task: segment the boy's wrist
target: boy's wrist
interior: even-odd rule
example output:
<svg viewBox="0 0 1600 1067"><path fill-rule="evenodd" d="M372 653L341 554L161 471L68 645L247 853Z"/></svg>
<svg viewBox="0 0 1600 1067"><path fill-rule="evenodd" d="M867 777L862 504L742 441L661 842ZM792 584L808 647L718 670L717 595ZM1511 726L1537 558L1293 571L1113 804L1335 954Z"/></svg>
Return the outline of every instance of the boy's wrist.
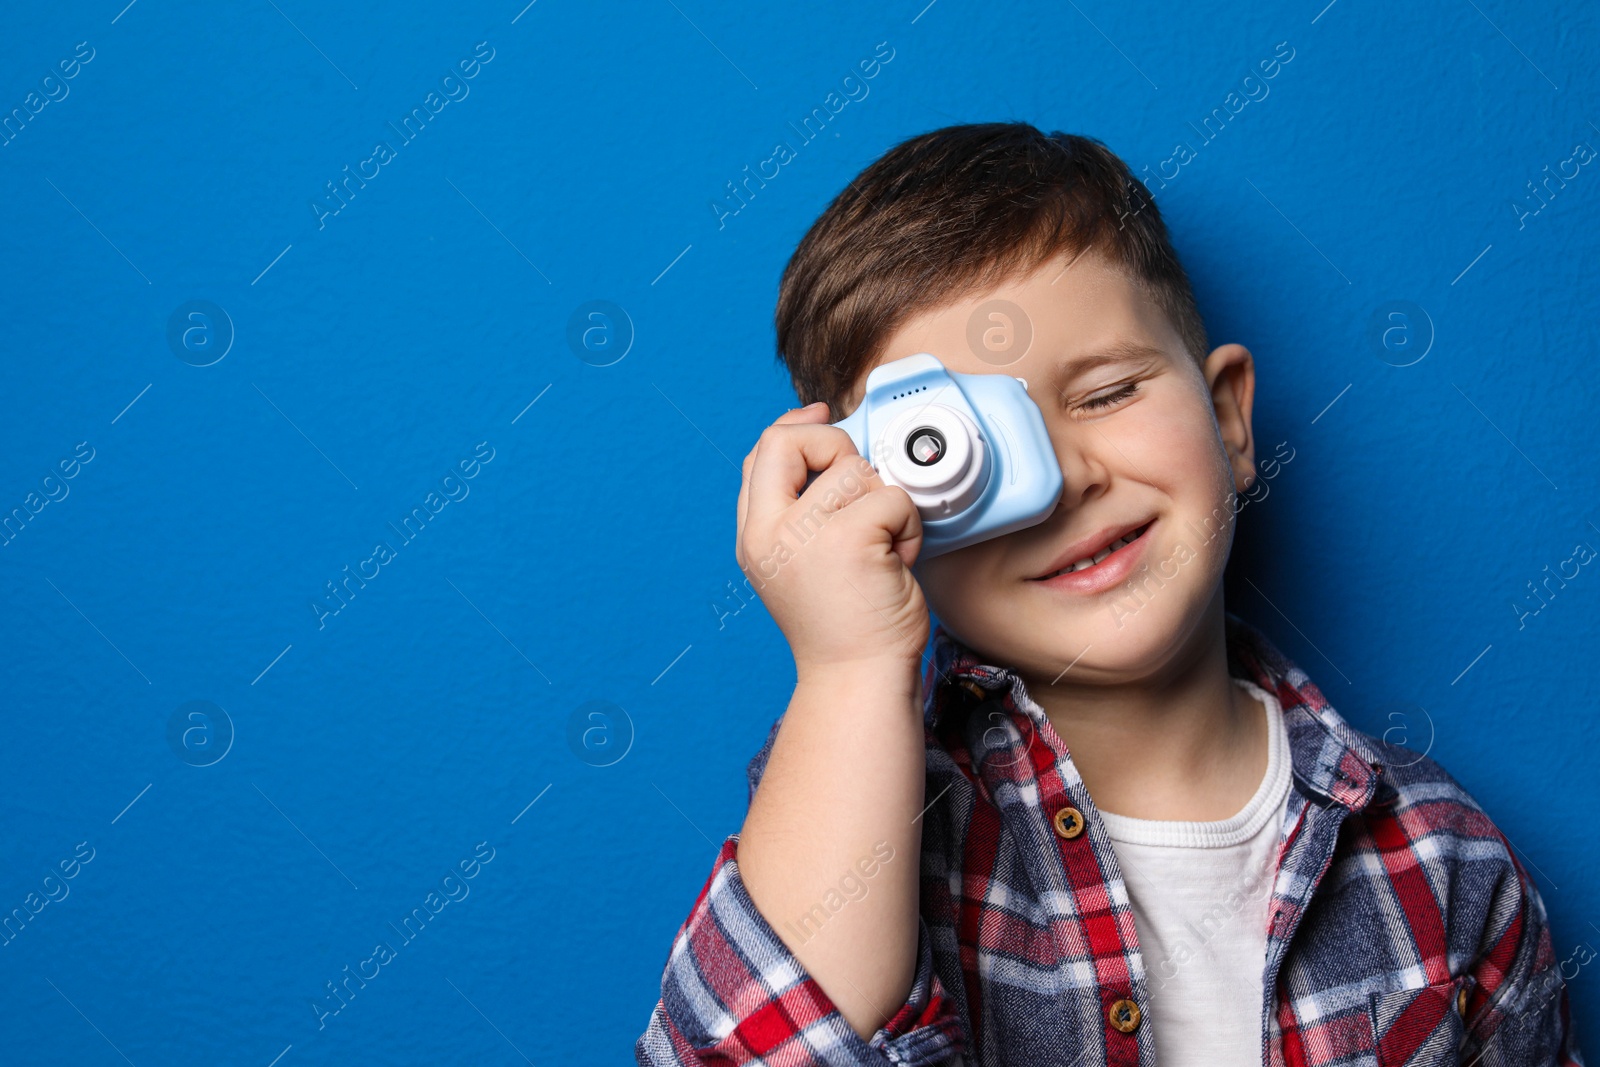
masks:
<svg viewBox="0 0 1600 1067"><path fill-rule="evenodd" d="M797 664L797 690L824 693L874 694L886 698L900 697L920 703L921 691L921 657L885 656L817 664Z"/></svg>

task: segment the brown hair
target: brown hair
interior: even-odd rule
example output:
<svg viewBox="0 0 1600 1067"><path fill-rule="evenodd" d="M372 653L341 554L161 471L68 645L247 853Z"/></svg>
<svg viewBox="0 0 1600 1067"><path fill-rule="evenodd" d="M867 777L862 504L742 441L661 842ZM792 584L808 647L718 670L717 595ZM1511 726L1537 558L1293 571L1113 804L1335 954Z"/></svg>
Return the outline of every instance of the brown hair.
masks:
<svg viewBox="0 0 1600 1067"><path fill-rule="evenodd" d="M1047 135L1025 122L949 126L905 140L878 159L837 195L804 236L783 273L775 317L778 357L787 366L801 403L828 401L835 420L845 415L838 407L888 336L913 314L1033 269L1057 254L1099 250L1140 285L1169 317L1185 346L1199 362L1208 352L1206 333L1187 279L1150 192L1100 140L1056 131Z"/></svg>

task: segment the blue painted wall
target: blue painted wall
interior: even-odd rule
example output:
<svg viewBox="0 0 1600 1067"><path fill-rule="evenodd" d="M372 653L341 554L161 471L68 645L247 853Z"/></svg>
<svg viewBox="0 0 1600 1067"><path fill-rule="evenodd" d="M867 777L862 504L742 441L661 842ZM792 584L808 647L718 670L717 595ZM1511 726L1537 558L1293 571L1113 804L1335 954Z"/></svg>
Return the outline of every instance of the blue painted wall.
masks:
<svg viewBox="0 0 1600 1067"><path fill-rule="evenodd" d="M948 0L772 8L675 2L321 6L290 0L214 5L115 0L8 11L0 54L0 108L19 108L0 151L5 220L0 506L29 510L0 551L6 742L0 749L0 909L46 903L0 950L0 1025L9 1060L70 1063L618 1063L647 1021L670 940L745 806L744 769L793 684L786 646L760 604L728 611L738 459L793 396L772 355L771 314L779 272L804 229L845 181L898 139L950 122L1014 118L1100 137L1153 181L1215 339L1246 342L1259 359L1258 436L1295 455L1243 514L1229 605L1266 628L1358 726L1427 747L1485 803L1540 881L1560 955L1599 941L1594 661L1600 570L1589 565L1544 601L1521 599L1582 542L1600 549L1594 271L1600 163L1565 162L1600 148L1595 11L1579 4L1308 2L1246 12L1231 4L1046 5ZM832 92L847 103L737 214L724 192ZM1595 1044L1600 984L1587 967L1571 983L1581 1036ZM346 966L377 975L337 1014L312 1008ZM1246 102L1209 141L1195 128L1233 92ZM1244 80L1281 45L1293 53L1270 80ZM409 942L394 929L416 908L432 917ZM871 81L843 80L877 56Z"/></svg>

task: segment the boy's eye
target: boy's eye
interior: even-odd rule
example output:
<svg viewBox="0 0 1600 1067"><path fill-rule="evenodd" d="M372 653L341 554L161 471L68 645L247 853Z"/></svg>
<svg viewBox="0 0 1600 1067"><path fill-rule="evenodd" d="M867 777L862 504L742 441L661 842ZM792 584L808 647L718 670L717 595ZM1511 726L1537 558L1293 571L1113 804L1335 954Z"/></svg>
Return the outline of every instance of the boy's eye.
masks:
<svg viewBox="0 0 1600 1067"><path fill-rule="evenodd" d="M1138 386L1138 382L1130 382L1111 390L1091 397L1085 400L1080 404L1081 408L1091 410L1108 407L1136 394Z"/></svg>

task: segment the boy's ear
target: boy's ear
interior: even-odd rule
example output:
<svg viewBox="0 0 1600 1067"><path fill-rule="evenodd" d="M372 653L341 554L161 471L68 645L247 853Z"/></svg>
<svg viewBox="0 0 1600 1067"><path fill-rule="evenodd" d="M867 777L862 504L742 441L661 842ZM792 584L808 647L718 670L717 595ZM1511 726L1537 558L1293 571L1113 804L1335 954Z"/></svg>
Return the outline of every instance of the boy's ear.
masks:
<svg viewBox="0 0 1600 1067"><path fill-rule="evenodd" d="M1221 439L1234 475L1236 492L1244 492L1255 481L1254 439L1252 425L1252 412L1255 380L1252 354L1242 345L1231 343L1216 347L1203 363L1202 372L1210 392Z"/></svg>

